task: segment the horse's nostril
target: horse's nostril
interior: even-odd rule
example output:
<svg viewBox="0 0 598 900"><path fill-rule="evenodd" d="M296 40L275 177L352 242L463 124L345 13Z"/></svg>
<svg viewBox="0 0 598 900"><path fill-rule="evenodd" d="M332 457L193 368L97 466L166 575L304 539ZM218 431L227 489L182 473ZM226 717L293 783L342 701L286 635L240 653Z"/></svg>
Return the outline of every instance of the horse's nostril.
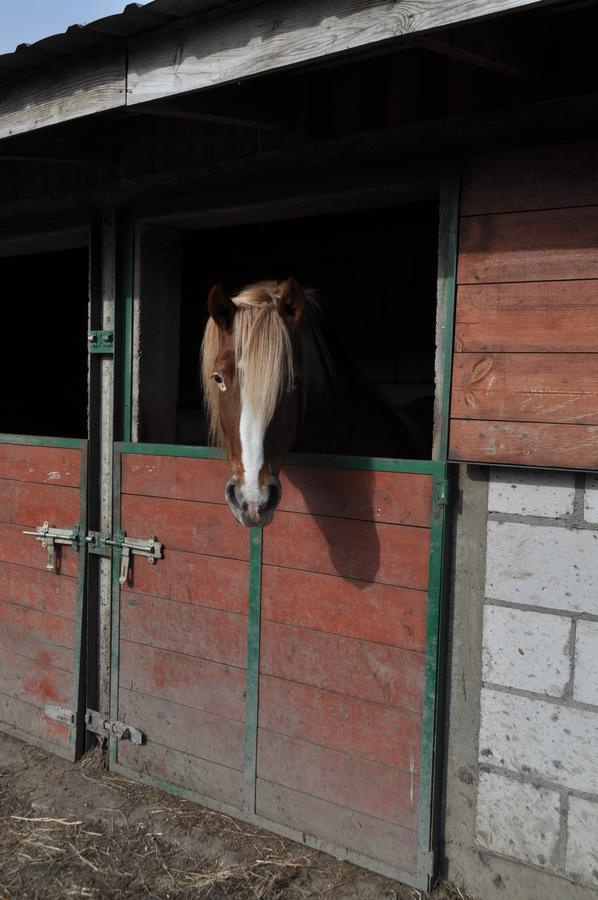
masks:
<svg viewBox="0 0 598 900"><path fill-rule="evenodd" d="M235 491L235 485L233 481L229 481L226 486L226 497L228 501L232 506L237 507L239 506Z"/></svg>
<svg viewBox="0 0 598 900"><path fill-rule="evenodd" d="M242 508L244 512L247 512L248 510L248 505L247 501L244 501L242 504Z"/></svg>
<svg viewBox="0 0 598 900"><path fill-rule="evenodd" d="M268 498L267 502L264 507L264 510L269 511L274 509L278 504L280 500L281 496L281 491L280 486L276 483L270 483L268 493Z"/></svg>

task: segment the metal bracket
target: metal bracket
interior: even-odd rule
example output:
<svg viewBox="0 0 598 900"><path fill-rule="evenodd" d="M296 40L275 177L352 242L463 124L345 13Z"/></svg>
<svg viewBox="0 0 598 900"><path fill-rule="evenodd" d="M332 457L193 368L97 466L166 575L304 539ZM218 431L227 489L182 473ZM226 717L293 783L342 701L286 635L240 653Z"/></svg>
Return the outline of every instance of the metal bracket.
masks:
<svg viewBox="0 0 598 900"><path fill-rule="evenodd" d="M139 730L130 725L102 716L99 712L87 708L85 715L85 723L88 730L102 737L112 736L119 740L129 740L133 743L139 745L143 744L144 740L144 734Z"/></svg>
<svg viewBox="0 0 598 900"><path fill-rule="evenodd" d="M56 721L69 725L75 725L77 720L77 714L71 710L67 708L54 705L48 705L43 708L43 715L44 715Z"/></svg>
<svg viewBox="0 0 598 900"><path fill-rule="evenodd" d="M36 531L23 531L23 534L33 536L42 543L42 547L47 548L47 561L46 568L51 571L56 572L56 545L71 545L75 551L79 552L80 531L79 524L75 525L70 529L62 529L50 527L46 520L42 525L36 528Z"/></svg>
<svg viewBox="0 0 598 900"><path fill-rule="evenodd" d="M131 555L138 555L146 557L150 564L154 564L158 559L162 558L163 545L156 540L155 535L146 540L142 539L132 539L127 537L125 532L119 532L114 534L113 539L105 539L107 545L114 546L120 549L121 553L119 580L119 584L126 584L128 576Z"/></svg>
<svg viewBox="0 0 598 900"><path fill-rule="evenodd" d="M449 479L443 478L436 481L434 489L434 502L438 505L447 505L449 501L450 486Z"/></svg>
<svg viewBox="0 0 598 900"><path fill-rule="evenodd" d="M107 546L107 542L110 536L109 533L104 533L91 531L86 535L85 539L90 553L104 557L111 557L111 548Z"/></svg>
<svg viewBox="0 0 598 900"><path fill-rule="evenodd" d="M89 333L88 338L89 352L93 354L112 354L114 351L114 332L111 330L96 330Z"/></svg>

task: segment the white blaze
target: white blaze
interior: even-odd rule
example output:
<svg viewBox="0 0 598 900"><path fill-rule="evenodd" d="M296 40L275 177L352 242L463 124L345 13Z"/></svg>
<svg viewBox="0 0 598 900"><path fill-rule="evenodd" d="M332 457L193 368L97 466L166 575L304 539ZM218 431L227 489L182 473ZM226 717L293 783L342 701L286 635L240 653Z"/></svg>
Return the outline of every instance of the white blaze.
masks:
<svg viewBox="0 0 598 900"><path fill-rule="evenodd" d="M257 504L260 500L259 475L264 462L264 443L265 429L260 417L242 405L240 420L240 434L242 461L244 472L244 495L247 502Z"/></svg>

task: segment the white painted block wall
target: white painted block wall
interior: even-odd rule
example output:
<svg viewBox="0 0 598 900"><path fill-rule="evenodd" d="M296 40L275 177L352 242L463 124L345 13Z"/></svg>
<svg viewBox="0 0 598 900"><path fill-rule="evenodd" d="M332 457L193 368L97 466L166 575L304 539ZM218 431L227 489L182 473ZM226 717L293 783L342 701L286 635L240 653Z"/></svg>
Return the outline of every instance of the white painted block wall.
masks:
<svg viewBox="0 0 598 900"><path fill-rule="evenodd" d="M479 744L480 775L476 814L476 842L480 848L545 869L598 890L598 477L528 470L500 469L491 470L486 560L481 717Z"/></svg>

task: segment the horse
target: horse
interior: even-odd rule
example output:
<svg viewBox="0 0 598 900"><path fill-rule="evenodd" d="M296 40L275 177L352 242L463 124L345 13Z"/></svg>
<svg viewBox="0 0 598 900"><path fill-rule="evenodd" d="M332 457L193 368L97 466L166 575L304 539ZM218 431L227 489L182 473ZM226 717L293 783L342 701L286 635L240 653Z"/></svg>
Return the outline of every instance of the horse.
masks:
<svg viewBox="0 0 598 900"><path fill-rule="evenodd" d="M226 449L232 473L224 489L226 501L238 522L248 527L265 527L271 522L282 495L279 477L285 455L294 444L300 418L311 398L325 395L332 373L328 352L322 336L319 308L313 292L302 287L294 277L281 281L263 281L248 285L232 298L220 284L213 285L208 296L209 316L203 336L201 357L202 385L211 442Z"/></svg>

